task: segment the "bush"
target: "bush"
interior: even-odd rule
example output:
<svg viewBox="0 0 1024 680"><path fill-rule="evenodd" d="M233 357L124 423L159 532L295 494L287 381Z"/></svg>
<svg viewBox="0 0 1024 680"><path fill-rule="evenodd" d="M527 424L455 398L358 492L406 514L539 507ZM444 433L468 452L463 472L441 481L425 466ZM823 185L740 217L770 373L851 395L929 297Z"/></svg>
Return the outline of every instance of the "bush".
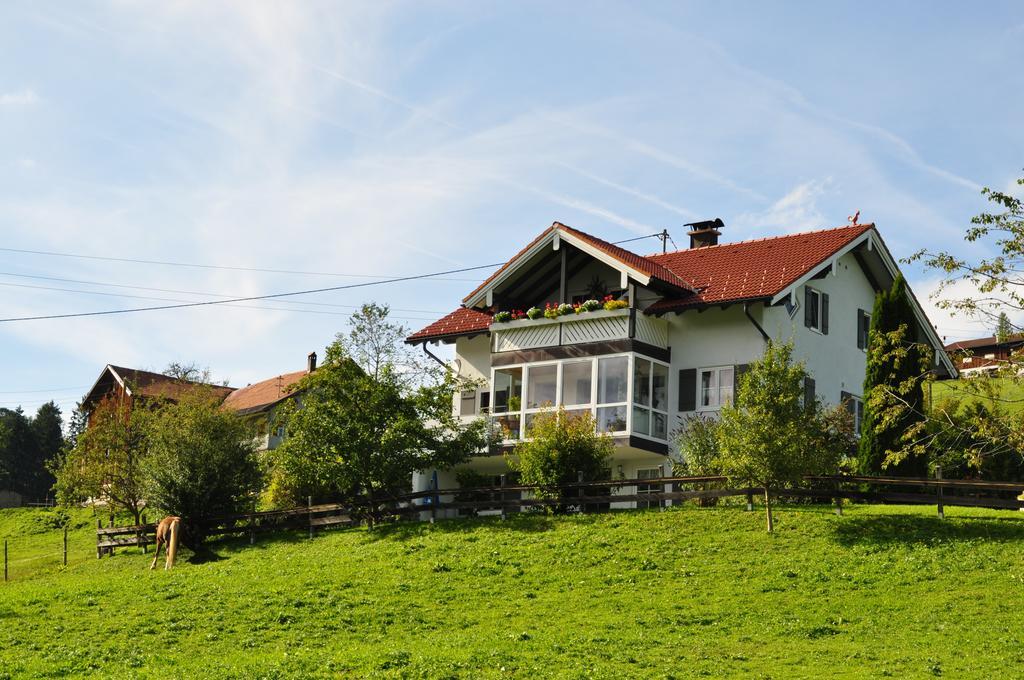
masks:
<svg viewBox="0 0 1024 680"><path fill-rule="evenodd" d="M719 421L699 415L691 415L685 419L682 425L673 435L680 453L680 460L673 464L673 473L681 476L715 476L721 474L721 467L719 438Z"/></svg>
<svg viewBox="0 0 1024 680"><path fill-rule="evenodd" d="M510 469L519 473L522 484L542 486L537 492L538 497L548 500L546 508L549 512L566 512L567 508L560 485L575 483L582 472L583 482L603 479L608 473L608 463L614 446L610 436L597 433L594 417L589 413L570 417L561 406L557 410L543 411L535 416L530 432L530 439L519 443L506 457Z"/></svg>

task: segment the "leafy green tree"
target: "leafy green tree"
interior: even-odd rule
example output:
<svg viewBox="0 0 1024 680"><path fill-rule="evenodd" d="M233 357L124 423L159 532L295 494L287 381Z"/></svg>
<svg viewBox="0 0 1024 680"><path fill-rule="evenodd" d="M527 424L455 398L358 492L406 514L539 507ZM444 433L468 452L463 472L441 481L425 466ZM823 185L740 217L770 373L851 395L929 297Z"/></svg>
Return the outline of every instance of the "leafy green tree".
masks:
<svg viewBox="0 0 1024 680"><path fill-rule="evenodd" d="M1008 316L1005 312L1000 312L998 317L995 334L996 341L1000 343L1006 342L1009 339L1013 332L1013 327Z"/></svg>
<svg viewBox="0 0 1024 680"><path fill-rule="evenodd" d="M35 497L37 472L35 467L38 456L38 447L32 430L31 421L20 407L15 409L0 408L0 475L0 479L6 478L5 487L21 494L27 498Z"/></svg>
<svg viewBox="0 0 1024 680"><path fill-rule="evenodd" d="M673 464L673 472L681 476L715 476L721 474L721 449L719 439L719 421L700 415L691 415L686 418L680 428L673 435L681 457Z"/></svg>
<svg viewBox="0 0 1024 680"><path fill-rule="evenodd" d="M207 389L198 388L185 394L176 402L165 403L151 413L148 422L147 450L142 460L141 467L147 504L183 518L193 540L203 540L201 519L250 510L263 482L263 474L257 456L256 436L250 424L233 412L219 408L220 399Z"/></svg>
<svg viewBox="0 0 1024 680"><path fill-rule="evenodd" d="M278 488L299 496L331 497L349 501L366 501L370 521L379 516L380 503L409 489L413 471L434 468L447 468L465 461L485 444L485 423L482 419L465 426L453 413L453 395L467 385L441 366L424 362L404 342L408 329L388 321L389 307L366 303L351 319L349 333L339 335L327 349L324 364L298 382L298 397L285 404L277 418L286 426L286 439L272 454Z"/></svg>
<svg viewBox="0 0 1024 680"><path fill-rule="evenodd" d="M519 442L506 457L510 469L519 473L521 484L541 486L536 495L549 501L546 506L550 512L564 512L569 507L560 486L577 482L582 473L582 481L592 481L607 478L610 458L614 445L611 437L597 432L595 419L589 412L571 416L561 407L535 414L527 440Z"/></svg>
<svg viewBox="0 0 1024 680"><path fill-rule="evenodd" d="M792 361L792 344L778 345L769 343L763 355L740 378L734 405L723 407L718 431L721 470L731 481L764 488L767 529L773 532L772 494L780 489L800 482L805 475L836 473L841 460L852 447L853 439L850 415L842 405L825 410L818 401L803 404L805 372L803 364Z"/></svg>
<svg viewBox="0 0 1024 680"><path fill-rule="evenodd" d="M913 340L911 333L915 323L904 278L899 274L889 290L880 292L876 297L871 322L867 352L867 367L863 391L864 407L858 451L858 471L863 474L879 474L886 468L888 472L910 476L924 476L927 472L927 457L908 450L901 445L906 433L920 425L926 419L923 388L932 362L930 346Z"/></svg>
<svg viewBox="0 0 1024 680"><path fill-rule="evenodd" d="M57 500L66 506L88 501L106 505L111 511L124 510L131 513L136 523L140 523L140 516L144 501L144 487L141 464L148 447L148 426L157 402L152 402L147 406L140 402L132 406L125 400L112 396L100 401L91 412L90 426L78 435L74 447L65 451L53 464L52 470L56 479Z"/></svg>
<svg viewBox="0 0 1024 680"><path fill-rule="evenodd" d="M63 419L59 407L52 401L41 405L31 421L31 429L34 442L34 458L31 462L31 485L30 496L34 498L42 498L48 495L55 481L48 468L51 462L59 456L63 446Z"/></svg>

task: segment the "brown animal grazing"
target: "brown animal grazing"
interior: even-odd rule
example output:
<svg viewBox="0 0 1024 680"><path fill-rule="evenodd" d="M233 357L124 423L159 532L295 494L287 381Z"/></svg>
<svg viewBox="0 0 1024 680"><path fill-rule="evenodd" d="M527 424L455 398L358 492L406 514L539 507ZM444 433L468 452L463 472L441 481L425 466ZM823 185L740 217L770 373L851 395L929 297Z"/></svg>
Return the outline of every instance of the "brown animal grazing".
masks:
<svg viewBox="0 0 1024 680"><path fill-rule="evenodd" d="M181 521L180 517L173 516L169 516L161 520L157 527L156 534L156 552L152 563L150 569L154 569L157 563L159 556L161 547L166 544L166 555L165 570L170 570L173 566L179 539L179 533Z"/></svg>

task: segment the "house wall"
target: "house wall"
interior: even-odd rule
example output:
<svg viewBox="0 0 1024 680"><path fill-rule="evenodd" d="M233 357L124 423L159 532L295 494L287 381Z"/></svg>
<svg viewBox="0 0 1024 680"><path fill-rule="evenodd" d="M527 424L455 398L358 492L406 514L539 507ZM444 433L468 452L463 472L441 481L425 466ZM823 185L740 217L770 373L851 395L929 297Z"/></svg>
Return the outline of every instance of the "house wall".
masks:
<svg viewBox="0 0 1024 680"><path fill-rule="evenodd" d="M804 326L804 286L796 290L798 306L791 317L783 305L766 310L764 325L769 334L781 341L793 340L795 357L805 361L807 369L815 381L816 396L827 404L839 404L843 390L859 397L862 393L866 367L866 351L857 348L857 312L862 309L870 314L873 308L875 292L853 255L849 254L839 259L835 274L829 274L821 279L809 281L807 285L830 295L829 334L825 335Z"/></svg>

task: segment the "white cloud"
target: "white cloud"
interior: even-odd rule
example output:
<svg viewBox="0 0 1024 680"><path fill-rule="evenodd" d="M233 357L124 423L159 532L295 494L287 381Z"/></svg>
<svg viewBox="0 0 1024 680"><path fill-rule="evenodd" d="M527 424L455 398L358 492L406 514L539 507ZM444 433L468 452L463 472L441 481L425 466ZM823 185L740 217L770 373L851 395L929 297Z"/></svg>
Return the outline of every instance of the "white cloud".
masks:
<svg viewBox="0 0 1024 680"><path fill-rule="evenodd" d="M813 180L799 184L763 211L742 214L734 219L735 225L753 232L768 233L783 231L791 233L839 225L830 223L818 208L817 202L828 190L832 180L828 178L824 180Z"/></svg>
<svg viewBox="0 0 1024 680"><path fill-rule="evenodd" d="M25 89L18 91L0 92L0 108L7 108L11 109L32 106L39 102L39 97L35 91L31 89Z"/></svg>
<svg viewBox="0 0 1024 680"><path fill-rule="evenodd" d="M914 292L931 322L935 326L940 337L944 338L946 343L962 340L993 335L995 322L986 316L972 316L942 308L939 304L941 300L977 299L991 296L980 292L968 281L958 281L940 290L941 278L931 277L918 280L912 284ZM1016 327L1024 327L1024 311L1007 308L1004 310Z"/></svg>

